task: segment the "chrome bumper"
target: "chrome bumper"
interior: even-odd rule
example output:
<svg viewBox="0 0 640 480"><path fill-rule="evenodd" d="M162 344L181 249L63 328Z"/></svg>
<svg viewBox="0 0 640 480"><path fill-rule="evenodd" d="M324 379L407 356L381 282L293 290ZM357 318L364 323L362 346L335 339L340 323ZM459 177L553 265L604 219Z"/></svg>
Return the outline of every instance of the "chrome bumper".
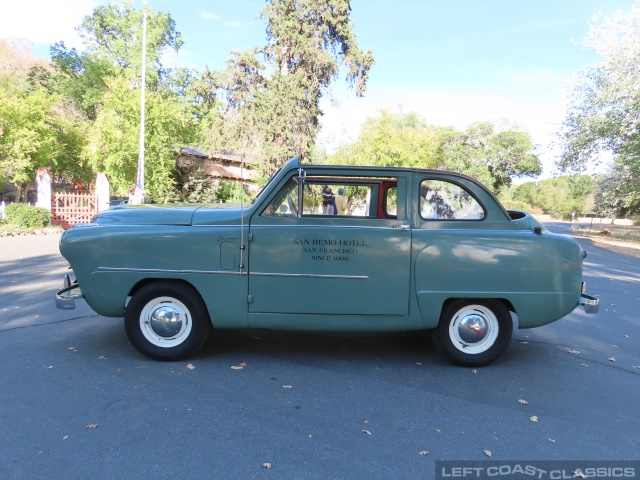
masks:
<svg viewBox="0 0 640 480"><path fill-rule="evenodd" d="M586 294L586 285L583 281L582 285L581 298L579 302L579 305L584 307L585 313L590 314L596 313L599 311L599 307L600 299L596 297Z"/></svg>
<svg viewBox="0 0 640 480"><path fill-rule="evenodd" d="M60 290L56 293L56 309L75 309L75 300L83 298L83 296L78 284L76 281L72 282L69 275L65 275L63 284L64 288Z"/></svg>

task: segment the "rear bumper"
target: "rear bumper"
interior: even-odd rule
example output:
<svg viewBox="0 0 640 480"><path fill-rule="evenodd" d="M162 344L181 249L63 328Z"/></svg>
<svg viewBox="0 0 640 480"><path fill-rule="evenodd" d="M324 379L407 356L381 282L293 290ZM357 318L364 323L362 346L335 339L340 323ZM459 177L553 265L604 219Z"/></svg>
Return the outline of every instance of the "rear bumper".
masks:
<svg viewBox="0 0 640 480"><path fill-rule="evenodd" d="M589 314L598 313L599 307L600 299L596 297L586 294L586 285L583 281L582 286L581 298L578 305L585 307L584 308L585 313Z"/></svg>

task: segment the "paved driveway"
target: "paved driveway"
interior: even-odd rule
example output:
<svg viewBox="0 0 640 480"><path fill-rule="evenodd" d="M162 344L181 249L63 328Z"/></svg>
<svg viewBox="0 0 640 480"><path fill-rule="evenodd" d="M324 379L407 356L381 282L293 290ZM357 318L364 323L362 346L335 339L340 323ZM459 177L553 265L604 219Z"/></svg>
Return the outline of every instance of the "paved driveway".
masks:
<svg viewBox="0 0 640 480"><path fill-rule="evenodd" d="M494 365L476 370L446 364L424 334L353 335L341 334L307 334L248 331L221 332L190 362L153 362L141 356L128 343L121 320L96 316L82 301L75 311L55 311L53 295L66 268L55 237L0 238L0 440L0 479L70 479L179 478L184 479L433 478L435 460L490 460L510 460L639 459L640 453L638 402L640 395L640 316L640 260L590 246L586 274L590 292L602 296L601 313L590 317L578 310L559 322L538 329L516 331L508 352Z"/></svg>

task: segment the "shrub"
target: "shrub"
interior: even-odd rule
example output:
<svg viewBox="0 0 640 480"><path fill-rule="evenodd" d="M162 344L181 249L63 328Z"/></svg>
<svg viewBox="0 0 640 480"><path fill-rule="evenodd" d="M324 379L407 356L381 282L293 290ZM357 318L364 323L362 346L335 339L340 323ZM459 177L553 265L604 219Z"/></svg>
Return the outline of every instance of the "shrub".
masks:
<svg viewBox="0 0 640 480"><path fill-rule="evenodd" d="M52 215L50 211L44 208L36 207L21 203L14 203L6 206L5 213L7 223L18 225L22 227L31 229L36 228L41 228L45 226L50 222Z"/></svg>

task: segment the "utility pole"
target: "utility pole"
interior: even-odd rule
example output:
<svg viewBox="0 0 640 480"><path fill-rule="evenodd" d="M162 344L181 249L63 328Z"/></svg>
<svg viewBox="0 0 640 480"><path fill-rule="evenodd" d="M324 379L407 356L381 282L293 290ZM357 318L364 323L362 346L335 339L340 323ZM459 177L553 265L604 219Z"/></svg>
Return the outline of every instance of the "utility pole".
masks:
<svg viewBox="0 0 640 480"><path fill-rule="evenodd" d="M146 8L148 4L147 0L143 1L143 20L142 43L141 79L141 96L140 119L139 151L137 172L136 185L136 194L134 195L139 201L135 201L135 205L144 203L144 170L145 142L144 138L145 130L145 101L146 79L146 40L147 18Z"/></svg>

